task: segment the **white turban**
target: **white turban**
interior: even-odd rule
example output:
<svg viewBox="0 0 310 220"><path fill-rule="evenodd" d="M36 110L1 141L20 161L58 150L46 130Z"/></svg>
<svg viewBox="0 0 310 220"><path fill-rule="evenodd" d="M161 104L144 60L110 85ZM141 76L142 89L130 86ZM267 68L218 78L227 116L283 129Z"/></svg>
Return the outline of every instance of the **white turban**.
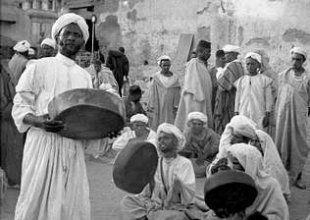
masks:
<svg viewBox="0 0 310 220"><path fill-rule="evenodd" d="M28 50L28 54L31 55L35 55L35 50L33 48L29 48Z"/></svg>
<svg viewBox="0 0 310 220"><path fill-rule="evenodd" d="M131 124L133 122L138 122L136 121L142 122L146 124L148 123L148 119L147 116L146 116L143 114L137 114L133 115L130 119Z"/></svg>
<svg viewBox="0 0 310 220"><path fill-rule="evenodd" d="M171 124L167 123L163 123L158 127L157 132L157 136L162 132L164 132L169 134L173 134L177 139L178 140L178 144L177 151L181 151L184 147L185 143L185 138L182 132L175 126Z"/></svg>
<svg viewBox="0 0 310 220"><path fill-rule="evenodd" d="M50 38L45 38L41 43L41 48L43 45L47 45L54 48L55 50L56 48L56 44L55 40L54 40Z"/></svg>
<svg viewBox="0 0 310 220"><path fill-rule="evenodd" d="M207 124L208 120L207 116L204 114L200 112L190 112L187 117L187 122L191 122L190 121L195 119L198 120L202 121L205 124Z"/></svg>
<svg viewBox="0 0 310 220"><path fill-rule="evenodd" d="M300 47L295 47L291 49L290 52L291 55L295 53L303 55L305 58L306 60L307 58L307 54L306 50L305 50Z"/></svg>
<svg viewBox="0 0 310 220"><path fill-rule="evenodd" d="M245 57L245 59L250 58L254 59L255 60L261 64L262 62L262 60L261 55L260 55L257 53L252 52L248 52Z"/></svg>
<svg viewBox="0 0 310 220"><path fill-rule="evenodd" d="M82 32L84 40L84 43L86 43L89 37L88 26L84 18L76 14L72 13L68 13L59 17L53 25L51 33L52 39L56 41L56 35L58 35L61 30L66 26L72 23L73 23L77 24L80 28Z"/></svg>
<svg viewBox="0 0 310 220"><path fill-rule="evenodd" d="M245 116L239 115L237 115L233 117L230 122L227 126L231 127L233 129L233 133L236 134L237 134L253 139L257 138L256 137L256 131L255 133L256 128L256 124L252 120Z"/></svg>
<svg viewBox="0 0 310 220"><path fill-rule="evenodd" d="M230 45L228 44L224 46L223 49L223 50L225 53L232 52L240 53L240 47L235 45Z"/></svg>
<svg viewBox="0 0 310 220"><path fill-rule="evenodd" d="M30 44L27 40L21 40L23 41L19 41L13 48L15 51L20 52L24 52L28 51L31 45Z"/></svg>
<svg viewBox="0 0 310 220"><path fill-rule="evenodd" d="M162 60L167 60L171 61L171 58L170 57L166 55L161 55L163 56L160 56L157 60L158 65L160 65Z"/></svg>

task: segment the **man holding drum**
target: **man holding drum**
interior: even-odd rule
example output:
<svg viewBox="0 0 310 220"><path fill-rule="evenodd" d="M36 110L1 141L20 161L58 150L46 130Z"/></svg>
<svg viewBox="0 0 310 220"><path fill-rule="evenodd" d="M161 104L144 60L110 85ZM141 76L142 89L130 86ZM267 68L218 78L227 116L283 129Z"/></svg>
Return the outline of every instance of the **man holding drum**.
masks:
<svg viewBox="0 0 310 220"><path fill-rule="evenodd" d="M74 60L77 53L86 42L89 36L87 25L83 17L71 13L60 16L52 28L52 38L57 42L58 53L55 57L51 57L30 61L21 77L17 86L12 114L19 132L28 131L24 149L24 156L22 166L22 178L21 189L15 212L15 220L52 220L56 219L73 220L85 220L90 219L90 212L89 189L84 158L83 142L61 136L57 133L65 127L62 121L50 120L47 109L49 101L55 96L65 91L78 88L92 88L91 79L87 71L78 66Z"/></svg>

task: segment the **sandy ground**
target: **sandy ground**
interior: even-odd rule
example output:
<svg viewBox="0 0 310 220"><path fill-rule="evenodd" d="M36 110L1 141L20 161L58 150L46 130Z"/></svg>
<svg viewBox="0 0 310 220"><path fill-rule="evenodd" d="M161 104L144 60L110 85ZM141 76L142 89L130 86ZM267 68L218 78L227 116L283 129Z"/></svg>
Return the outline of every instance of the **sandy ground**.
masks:
<svg viewBox="0 0 310 220"><path fill-rule="evenodd" d="M105 157L100 160L88 159L86 161L90 186L90 190L91 210L92 220L122 220L127 218L123 218L121 213L119 203L121 199L126 193L116 188L112 180L112 171L113 165L109 162L113 159ZM305 220L309 212L310 214L310 153L303 173L303 177L307 185L307 190L300 190L296 188L292 187L292 197L289 204L290 214L290 220ZM14 219L14 211L19 191L18 189L9 188L6 194L6 196L0 208L0 220L9 220ZM201 192L203 188L204 179L197 179L197 191ZM310 122L308 131L309 137L309 144L310 142Z"/></svg>

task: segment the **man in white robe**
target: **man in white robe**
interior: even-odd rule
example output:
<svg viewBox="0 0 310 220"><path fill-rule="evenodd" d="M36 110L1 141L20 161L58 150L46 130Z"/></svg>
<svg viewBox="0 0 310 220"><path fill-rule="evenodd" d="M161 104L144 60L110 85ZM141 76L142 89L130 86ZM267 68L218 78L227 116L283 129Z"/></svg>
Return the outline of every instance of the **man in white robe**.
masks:
<svg viewBox="0 0 310 220"><path fill-rule="evenodd" d="M22 166L22 178L21 189L15 212L15 220L90 220L90 211L89 188L84 157L84 145L82 140L75 140L60 136L57 132L64 128L63 122L49 119L47 106L49 102L57 95L68 90L79 88L92 88L91 78L87 72L76 64L74 60L77 53L89 38L88 27L83 17L71 13L60 16L52 28L52 37L57 43L59 50L56 57L43 58L29 62L17 85L12 114L19 132L27 132L27 137L24 148L24 154Z"/></svg>
<svg viewBox="0 0 310 220"><path fill-rule="evenodd" d="M162 220L169 219L184 220L188 219L183 212L189 204L193 201L195 193L195 176L192 164L190 160L176 153L183 149L185 142L185 138L181 131L172 124L164 123L158 127L157 134L157 145L160 155L157 170L154 177L154 182L147 185L141 193L137 195L129 195L124 197L121 203L126 219L145 219Z"/></svg>
<svg viewBox="0 0 310 220"><path fill-rule="evenodd" d="M275 142L280 154L282 160L286 168L289 172L292 182L295 186L301 189L305 189L306 187L302 180L302 171L307 158L310 147L307 141L307 123L310 111L310 82L309 73L304 69L303 64L306 60L307 56L306 52L302 48L296 47L291 50L292 66L279 74L279 87L276 105L276 133Z"/></svg>
<svg viewBox="0 0 310 220"><path fill-rule="evenodd" d="M259 129L267 128L270 122L270 114L273 103L272 93L271 88L272 83L272 79L265 75L258 73L261 66L261 56L256 53L250 52L245 56L246 62L246 66L248 74L241 77L234 83L237 89L236 93L235 104L235 114L244 115L252 120L258 125Z"/></svg>
<svg viewBox="0 0 310 220"><path fill-rule="evenodd" d="M202 40L198 43L196 51L197 53L197 58L193 58L187 63L184 81L184 85L182 90L181 95L179 106L176 117L175 124L182 132L186 127L186 116L191 112L197 111L203 113L207 115L208 121L208 127L213 128L212 100L212 90L213 90L211 77L209 73L206 65L209 58L210 57L211 45L209 42Z"/></svg>

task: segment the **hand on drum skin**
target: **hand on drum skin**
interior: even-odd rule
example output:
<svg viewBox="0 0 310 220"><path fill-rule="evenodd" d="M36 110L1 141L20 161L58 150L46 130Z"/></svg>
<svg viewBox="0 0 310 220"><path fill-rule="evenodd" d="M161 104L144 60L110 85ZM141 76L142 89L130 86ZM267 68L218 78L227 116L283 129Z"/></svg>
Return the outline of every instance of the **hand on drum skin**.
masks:
<svg viewBox="0 0 310 220"><path fill-rule="evenodd" d="M48 119L43 122L44 127L43 125L43 128L48 132L52 132L56 133L60 131L64 128L64 123L62 121L54 120L52 120Z"/></svg>

